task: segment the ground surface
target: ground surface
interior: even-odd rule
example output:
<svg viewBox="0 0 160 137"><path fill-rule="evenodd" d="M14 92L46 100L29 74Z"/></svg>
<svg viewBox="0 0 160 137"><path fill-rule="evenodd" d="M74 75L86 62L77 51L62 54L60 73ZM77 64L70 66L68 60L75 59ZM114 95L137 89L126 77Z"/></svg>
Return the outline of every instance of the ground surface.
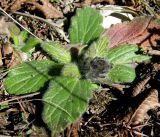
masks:
<svg viewBox="0 0 160 137"><path fill-rule="evenodd" d="M158 94L160 90L160 76L159 69L160 71L159 60L160 58L158 41L152 52L150 53L153 57L151 62L148 64L143 63L138 66L137 71L137 76L133 83L125 84L116 84L112 86L102 85L103 89L102 91L95 91L86 111L76 122L66 128L64 132L60 133L59 137L108 137L112 136L127 137L131 136L135 137L146 136L151 136L156 137L160 136L160 109L157 107L147 107L156 101L159 102ZM28 29L37 37L43 40L59 41L67 46L69 42L68 39L68 33L67 31L70 24L70 20L77 8L81 8L85 6L103 7L107 5L125 6L133 10L136 16L153 16L157 19L160 18L160 1L156 0L147 1L136 0L128 1L100 0L70 1L66 0L50 2L52 1L44 0L49 3L54 7L48 7L42 2L37 0L33 1L27 0L1 0L0 7L9 14L12 16L8 16L1 11L3 18L4 16L6 22L14 22L11 17L18 21L23 26ZM46 126L42 120L40 107L41 103L38 101L32 101L32 100L41 98L41 94L34 95L30 97L25 96L21 98L7 94L3 85L3 81L7 75L7 71L2 71L0 75L0 102L13 102L6 108L1 108L0 115L0 136L15 136L46 137L51 135L51 131ZM2 59L2 70L8 69L22 61L20 60ZM41 51L38 47L30 56L30 60L41 60L48 57ZM5 28L5 24L1 20L0 31ZM8 50L0 49L3 52L11 52ZM138 125L133 122L141 120ZM40 4L38 6L34 4L35 1ZM136 115L136 119L129 120ZM139 94L139 96L132 97L135 94ZM0 35L2 38L1 32Z"/></svg>

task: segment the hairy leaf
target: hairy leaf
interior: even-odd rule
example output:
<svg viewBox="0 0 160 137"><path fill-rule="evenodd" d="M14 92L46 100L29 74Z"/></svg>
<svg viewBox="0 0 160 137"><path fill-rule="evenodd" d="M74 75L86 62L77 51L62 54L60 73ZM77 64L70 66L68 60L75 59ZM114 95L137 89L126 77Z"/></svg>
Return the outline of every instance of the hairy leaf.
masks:
<svg viewBox="0 0 160 137"><path fill-rule="evenodd" d="M30 93L35 92L40 89L40 88L44 86L44 83L50 79L49 72L48 72L52 67L52 69L57 68L61 65L59 65L51 61L47 60L42 60L40 61L34 61L26 62L15 67L16 68L11 69L8 75L8 76L5 80L4 84L6 89L8 93L12 94L16 94L17 95Z"/></svg>
<svg viewBox="0 0 160 137"><path fill-rule="evenodd" d="M103 19L99 12L94 9L89 7L86 7L82 9L78 9L76 13L76 16L72 18L71 25L69 31L70 39L71 43L76 44L90 44L91 42L99 37L103 30L103 28L101 24Z"/></svg>
<svg viewBox="0 0 160 137"><path fill-rule="evenodd" d="M11 35L11 37L17 35L15 36L19 35L21 31L20 30L20 29L16 24L12 22L8 22L8 25L9 31Z"/></svg>
<svg viewBox="0 0 160 137"><path fill-rule="evenodd" d="M128 64L126 63L130 64L128 63L140 62L149 60L150 58L149 56L145 55L136 54L135 52L139 50L138 49L137 45L127 44L126 45L122 45L116 48L110 49L107 55L107 59L108 59L110 63L115 64Z"/></svg>
<svg viewBox="0 0 160 137"><path fill-rule="evenodd" d="M130 22L125 22L121 24L117 24L112 27L105 32L104 35L108 36L110 40L109 46L110 48L115 47L123 43L129 42L132 39L142 34L143 34L143 33L148 26L151 20L151 17L138 17L136 18Z"/></svg>
<svg viewBox="0 0 160 137"><path fill-rule="evenodd" d="M33 48L38 44L40 43L40 40L34 37L30 37L26 42L25 44L21 49L23 52L27 52Z"/></svg>
<svg viewBox="0 0 160 137"><path fill-rule="evenodd" d="M21 31L20 33L16 35L12 35L12 38L15 46L20 47L18 46L23 46L29 35L27 31Z"/></svg>
<svg viewBox="0 0 160 137"><path fill-rule="evenodd" d="M97 42L95 48L96 46L95 51L96 49L96 56L101 57L105 57L109 49L108 50L108 46L109 40L107 38L103 37L101 39L100 37L98 41Z"/></svg>
<svg viewBox="0 0 160 137"><path fill-rule="evenodd" d="M56 79L52 80L51 81L48 89L46 93L44 94L43 99L44 103L43 118L51 130L52 132L52 134L57 134L56 133L61 131L64 129L70 124L79 118L82 113L86 110L89 98L91 98L91 91L97 87L98 86L94 85L88 81L84 80L80 80L76 78L66 77L57 77Z"/></svg>
<svg viewBox="0 0 160 137"><path fill-rule="evenodd" d="M108 74L108 78L114 83L121 83L132 82L135 78L136 77L135 70L132 68L128 66L122 65L117 65L115 66L110 70Z"/></svg>
<svg viewBox="0 0 160 137"><path fill-rule="evenodd" d="M74 63L70 63L65 65L64 66L62 70L62 74L63 76L67 76L72 77L81 78L81 74L77 65L77 64Z"/></svg>
<svg viewBox="0 0 160 137"><path fill-rule="evenodd" d="M45 51L51 56L53 60L58 62L61 63L69 63L71 61L71 57L70 52L63 48L60 44L51 42L46 42L42 43L42 46L41 46L43 49Z"/></svg>
<svg viewBox="0 0 160 137"><path fill-rule="evenodd" d="M119 46L121 44L125 44L127 43L132 44L136 44L143 48L143 50L147 50L152 48L152 46L157 46L157 43L160 39L159 31L160 29L160 24L150 16L144 16L140 17L137 17L131 21L130 22L126 22L119 24L117 24L105 31L103 35L109 37L110 42L109 43L109 47L111 48Z"/></svg>
<svg viewBox="0 0 160 137"><path fill-rule="evenodd" d="M95 58L93 57L102 57L103 58L104 56L105 58L108 52L108 42L109 42L107 38L103 37L102 37L100 38L99 38L97 42L96 42L91 45L90 46L87 52L86 51L87 56Z"/></svg>

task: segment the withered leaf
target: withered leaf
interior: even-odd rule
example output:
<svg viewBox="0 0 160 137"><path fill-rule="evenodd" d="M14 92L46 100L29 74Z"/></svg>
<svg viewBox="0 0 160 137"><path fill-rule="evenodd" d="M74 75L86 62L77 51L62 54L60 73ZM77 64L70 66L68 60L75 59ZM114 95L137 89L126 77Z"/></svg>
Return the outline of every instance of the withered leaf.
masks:
<svg viewBox="0 0 160 137"><path fill-rule="evenodd" d="M23 53L14 49L11 45L10 43L6 43L2 45L2 52L3 62L3 66L6 66L8 68L12 68L17 65L21 63L25 60Z"/></svg>
<svg viewBox="0 0 160 137"><path fill-rule="evenodd" d="M111 48L117 47L119 44L123 44L127 43L132 44L137 44L143 48L145 50L149 49L152 46L156 46L156 43L159 39L160 41L159 29L160 31L160 24L157 23L152 17L148 16L143 16L141 17L137 17L131 21L130 22L126 22L119 24L117 24L113 26L107 30L105 31L103 35L109 37L110 41L109 46Z"/></svg>
<svg viewBox="0 0 160 137"><path fill-rule="evenodd" d="M10 33L8 28L8 24L3 17L0 19L0 38L3 36L8 36L8 39L10 37Z"/></svg>
<svg viewBox="0 0 160 137"><path fill-rule="evenodd" d="M130 124L128 125L137 125L143 123L146 116L147 116L147 112L151 109L153 109L157 107L160 107L160 104L158 98L158 91L156 89L152 89L149 94L134 112L132 116L129 119L129 115L126 115L123 120L127 122L128 123Z"/></svg>
<svg viewBox="0 0 160 137"><path fill-rule="evenodd" d="M16 11L22 8L20 7L27 1L25 0L16 0L11 7L10 6L11 11Z"/></svg>
<svg viewBox="0 0 160 137"><path fill-rule="evenodd" d="M2 61L2 53L0 52L0 67L2 67L3 66L3 61ZM1 49L1 48L0 48ZM1 51L1 50L0 50Z"/></svg>
<svg viewBox="0 0 160 137"><path fill-rule="evenodd" d="M86 0L83 2L87 5L100 3L104 2L108 2L110 4L115 4L115 0Z"/></svg>
<svg viewBox="0 0 160 137"><path fill-rule="evenodd" d="M10 43L6 43L2 45L2 53L5 66L6 65L7 65L11 62L13 55L13 48Z"/></svg>
<svg viewBox="0 0 160 137"><path fill-rule="evenodd" d="M10 11L16 11L22 8L20 7L24 4L31 4L30 6L32 5L37 9L43 13L46 18L62 18L63 16L62 12L56 9L49 1L50 0L44 0L40 1L40 3L36 0L16 0L14 4L12 5L10 9L12 10Z"/></svg>
<svg viewBox="0 0 160 137"><path fill-rule="evenodd" d="M144 87L151 78L151 76L147 76L142 80L133 88L132 95L130 96L134 97L141 93L142 92Z"/></svg>

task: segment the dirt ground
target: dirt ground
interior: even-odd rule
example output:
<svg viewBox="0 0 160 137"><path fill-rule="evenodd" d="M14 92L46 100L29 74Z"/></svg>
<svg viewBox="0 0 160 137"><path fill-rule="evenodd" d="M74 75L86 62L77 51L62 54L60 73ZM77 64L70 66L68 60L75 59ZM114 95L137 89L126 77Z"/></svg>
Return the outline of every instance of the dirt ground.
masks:
<svg viewBox="0 0 160 137"><path fill-rule="evenodd" d="M111 86L104 84L100 85L104 88L100 91L94 91L93 96L89 103L87 110L76 122L71 124L62 132L57 137L135 137L143 137L147 136L152 137L160 137L160 109L159 105L160 77L160 51L159 53L160 45L160 26L158 26L158 32L155 37L159 40L156 41L156 46L147 48L146 53L152 56L151 63L140 63L136 69L136 79L131 83L123 84L114 84ZM34 36L44 40L58 41L67 47L69 43L68 38L68 29L70 25L71 17L74 15L77 8L82 8L86 6L90 6L95 8L104 7L107 5L126 7L130 9L134 12L134 16L151 16L156 19L160 19L160 0L124 0L120 1L116 0L83 0L85 1L77 0L57 0L53 1L44 0L44 4L41 0L1 0L0 3L1 18L2 16L6 22L12 22L16 21L31 32ZM7 59L2 58L0 63L2 70L0 74L0 103L4 102L9 103L9 106L3 108L0 104L0 137L51 137L51 132L43 121L41 115L42 109L41 111L42 102L35 100L41 98L43 94L34 94L30 96L17 96L9 95L6 91L3 82L7 75L7 70L16 65L22 62L22 60L12 59L13 55ZM41 60L49 57L39 48L36 48L34 52L30 55L30 60ZM0 31L5 29L5 23L0 22ZM2 55L11 51L8 49L1 49ZM0 32L1 41L5 41L3 37ZM19 27L22 32L23 28ZM9 14L6 15L4 11Z"/></svg>

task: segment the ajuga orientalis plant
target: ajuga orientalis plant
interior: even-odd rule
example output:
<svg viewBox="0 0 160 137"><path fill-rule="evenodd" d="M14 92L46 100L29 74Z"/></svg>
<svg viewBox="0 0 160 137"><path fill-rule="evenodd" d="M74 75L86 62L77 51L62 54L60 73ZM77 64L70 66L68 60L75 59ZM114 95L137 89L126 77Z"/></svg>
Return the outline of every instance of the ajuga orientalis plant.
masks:
<svg viewBox="0 0 160 137"><path fill-rule="evenodd" d="M100 88L101 83L106 84L112 85L114 83L128 83L133 81L136 75L135 70L136 63L139 63L144 61L148 61L150 58L149 56L135 53L139 50L137 45L127 44L119 46L115 48L109 48L108 45L109 41L108 38L101 35L104 30L101 24L102 24L103 18L97 10L87 7L82 9L78 9L75 16L71 20L71 24L69 29L70 47L69 49L64 47L61 43L51 42L44 42L46 41L40 43L42 48L50 57L50 59L42 60L34 60L23 63L10 70L6 79L4 83L6 89L8 93L18 95L31 93L40 91L45 86L48 81L49 85L42 98L42 101L44 105L42 114L44 122L46 123L52 132L53 136L64 130L67 126L77 120L85 111L89 100L92 96L92 91Z"/></svg>

